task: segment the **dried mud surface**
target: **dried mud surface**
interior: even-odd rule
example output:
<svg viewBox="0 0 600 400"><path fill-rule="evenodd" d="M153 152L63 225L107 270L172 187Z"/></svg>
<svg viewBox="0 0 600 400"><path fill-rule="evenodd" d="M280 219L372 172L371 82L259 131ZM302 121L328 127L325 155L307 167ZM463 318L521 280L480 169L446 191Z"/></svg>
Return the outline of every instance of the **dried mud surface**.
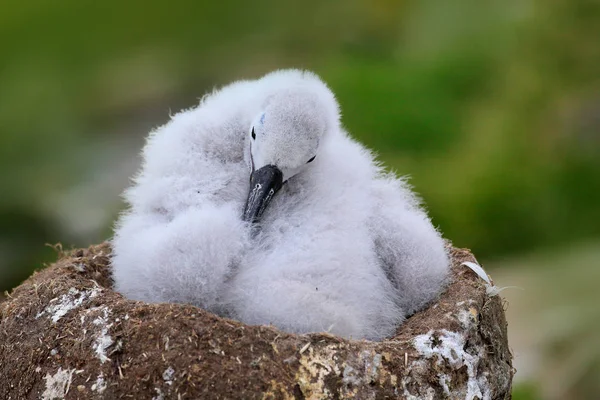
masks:
<svg viewBox="0 0 600 400"><path fill-rule="evenodd" d="M0 399L7 399L250 399L396 399L509 399L513 372L507 339L506 324L501 297L486 294L486 283L460 262L476 260L468 250L452 248L452 282L436 303L408 319L393 338L381 342L351 341L326 334L292 335L267 326L250 326L218 317L194 306L171 304L149 304L128 300L111 290L109 244L103 244L62 254L55 264L35 274L12 292L0 305Z"/></svg>

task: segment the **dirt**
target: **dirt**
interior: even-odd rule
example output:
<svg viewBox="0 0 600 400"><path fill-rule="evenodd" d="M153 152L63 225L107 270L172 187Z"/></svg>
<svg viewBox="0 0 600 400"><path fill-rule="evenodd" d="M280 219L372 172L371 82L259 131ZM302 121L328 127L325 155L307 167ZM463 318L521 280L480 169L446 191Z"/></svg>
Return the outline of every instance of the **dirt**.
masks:
<svg viewBox="0 0 600 400"><path fill-rule="evenodd" d="M327 334L292 335L267 326L251 326L219 317L193 306L173 304L149 304L127 300L111 289L110 266L110 246L106 243L61 255L56 263L32 276L0 303L0 398L5 399L213 399L333 399L438 398L509 399L513 373L502 300L486 293L486 283L468 268L460 265L464 261L476 261L468 250L450 249L453 259L452 282L436 303L407 319L393 338L380 342L346 340Z"/></svg>

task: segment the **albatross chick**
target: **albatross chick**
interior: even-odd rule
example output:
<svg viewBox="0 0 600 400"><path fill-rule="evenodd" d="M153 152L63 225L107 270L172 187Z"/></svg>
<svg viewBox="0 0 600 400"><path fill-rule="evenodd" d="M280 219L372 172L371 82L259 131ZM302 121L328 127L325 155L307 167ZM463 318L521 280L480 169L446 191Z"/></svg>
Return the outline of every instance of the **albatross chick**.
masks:
<svg viewBox="0 0 600 400"><path fill-rule="evenodd" d="M142 301L188 303L249 324L272 324L284 330L299 333L325 331L349 338L378 340L391 335L404 319L437 297L445 282L450 264L440 235L404 181L384 171L365 147L353 140L341 126L338 104L332 92L316 75L300 70L275 71L257 80L237 81L204 97L198 106L180 113L150 134L143 152L143 167L124 196L130 207L119 219L114 234L112 267L116 290L129 298Z"/></svg>

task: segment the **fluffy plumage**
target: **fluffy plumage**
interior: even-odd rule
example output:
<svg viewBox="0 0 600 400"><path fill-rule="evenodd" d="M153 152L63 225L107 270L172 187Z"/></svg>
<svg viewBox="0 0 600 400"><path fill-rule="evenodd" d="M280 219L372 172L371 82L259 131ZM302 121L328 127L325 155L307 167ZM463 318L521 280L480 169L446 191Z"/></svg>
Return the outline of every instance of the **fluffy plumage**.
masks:
<svg viewBox="0 0 600 400"><path fill-rule="evenodd" d="M144 164L133 185L124 195L131 208L119 218L113 242L113 271L116 289L129 298L151 302L186 302L250 324L272 324L290 332L328 331L345 337L379 339L389 336L408 314L413 313L438 295L446 278L449 264L442 239L405 183L382 171L368 150L350 138L340 125L338 105L331 91L312 73L293 70L273 72L255 81L238 81L204 97L198 107L176 114L169 123L151 133L143 152ZM277 165L287 183L273 197L258 226L242 221L241 217L250 187L250 172L265 165Z"/></svg>

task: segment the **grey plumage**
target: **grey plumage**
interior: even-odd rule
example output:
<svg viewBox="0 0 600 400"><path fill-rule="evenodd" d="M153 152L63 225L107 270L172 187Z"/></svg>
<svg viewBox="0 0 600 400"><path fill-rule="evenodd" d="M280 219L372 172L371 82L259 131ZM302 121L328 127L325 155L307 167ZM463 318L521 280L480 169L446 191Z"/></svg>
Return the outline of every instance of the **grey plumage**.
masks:
<svg viewBox="0 0 600 400"><path fill-rule="evenodd" d="M185 302L252 324L272 324L290 332L328 331L345 337L379 339L391 335L407 315L419 309L438 295L447 277L449 263L441 237L404 181L382 171L369 151L348 136L340 126L338 105L330 89L313 73L291 70L273 72L258 80L236 82L204 97L199 106L175 115L170 122L150 134L144 150L144 165L125 197L131 207L119 219L113 241L113 267L116 289L129 298L153 302ZM279 171L285 184L253 211L258 223L242 221L242 215L249 210L248 194L253 188L266 189L250 175L264 167Z"/></svg>

